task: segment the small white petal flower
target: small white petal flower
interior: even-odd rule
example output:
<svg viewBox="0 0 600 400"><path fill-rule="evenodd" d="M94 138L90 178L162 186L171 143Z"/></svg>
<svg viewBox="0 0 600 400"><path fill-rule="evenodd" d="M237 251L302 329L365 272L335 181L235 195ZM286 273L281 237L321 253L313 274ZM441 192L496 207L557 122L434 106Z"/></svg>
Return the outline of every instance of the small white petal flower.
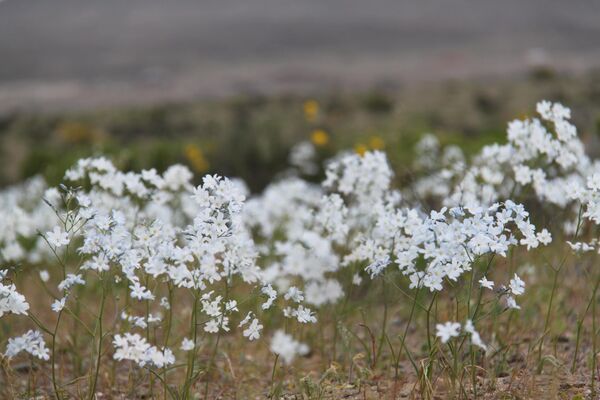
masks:
<svg viewBox="0 0 600 400"><path fill-rule="evenodd" d="M251 341L260 338L260 334L263 327L263 325L259 323L258 319L253 319L248 328L243 331L243 336L248 338Z"/></svg>
<svg viewBox="0 0 600 400"><path fill-rule="evenodd" d="M452 322L447 322L443 324L436 324L436 336L440 337L441 343L447 343L451 338L459 336L461 327L460 323Z"/></svg>
<svg viewBox="0 0 600 400"><path fill-rule="evenodd" d="M42 270L38 272L41 280L45 283L49 281L50 277L50 276L47 270Z"/></svg>
<svg viewBox="0 0 600 400"><path fill-rule="evenodd" d="M57 313L61 311L62 311L65 306L67 298L66 296L64 297L56 300L52 303L51 307L52 311L56 312Z"/></svg>
<svg viewBox="0 0 600 400"><path fill-rule="evenodd" d="M479 280L480 286L491 290L493 290L494 284L494 282L489 280L484 276Z"/></svg>
<svg viewBox="0 0 600 400"><path fill-rule="evenodd" d="M63 231L60 227L57 226L51 231L46 232L46 238L51 246L58 248L66 245L70 242L68 233Z"/></svg>
<svg viewBox="0 0 600 400"><path fill-rule="evenodd" d="M184 338L182 341L180 348L181 350L186 351L190 351L194 349L195 345L193 341L187 338Z"/></svg>
<svg viewBox="0 0 600 400"><path fill-rule="evenodd" d="M514 278L510 280L509 285L512 294L516 296L521 295L525 292L525 283L519 278L517 274L514 274Z"/></svg>

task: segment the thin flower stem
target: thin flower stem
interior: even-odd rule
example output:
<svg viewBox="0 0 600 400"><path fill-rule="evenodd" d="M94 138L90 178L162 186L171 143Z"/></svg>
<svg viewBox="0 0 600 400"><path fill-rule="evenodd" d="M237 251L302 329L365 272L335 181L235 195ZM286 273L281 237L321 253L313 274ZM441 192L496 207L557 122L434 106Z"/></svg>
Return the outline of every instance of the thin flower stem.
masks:
<svg viewBox="0 0 600 400"><path fill-rule="evenodd" d="M597 352L597 341L596 318L596 303L597 303L595 294L594 293L592 304L592 346L593 350L592 355L592 363L591 367L592 371L590 388L591 392L591 398L596 398L595 382L596 378Z"/></svg>
<svg viewBox="0 0 600 400"><path fill-rule="evenodd" d="M279 358L279 354L275 354L275 359L272 370L271 379L271 386L269 396L272 397L274 396L274 388L273 390L274 384L274 380L276 371L277 363Z"/></svg>
<svg viewBox="0 0 600 400"><path fill-rule="evenodd" d="M60 322L62 314L62 310L58 312L57 322L56 322L54 331L52 335L51 349L52 355L51 367L52 383L55 396L57 400L59 400L62 398L58 387L59 386L56 375L56 354L57 356L56 347L56 336L57 332Z"/></svg>
<svg viewBox="0 0 600 400"><path fill-rule="evenodd" d="M592 304L595 300L597 292L600 286L600 275L595 284L592 294L589 301L583 314L579 319L577 323L577 328L575 349L571 369L571 373L575 372L577 360L578 355L580 346L581 332L583 327L583 323L588 312Z"/></svg>
<svg viewBox="0 0 600 400"><path fill-rule="evenodd" d="M380 338L378 344L378 346L373 363L375 365L377 365L378 360L381 354L381 351L383 347L383 344L387 327L388 305L387 297L386 284L385 279L382 279L384 309L382 322Z"/></svg>
<svg viewBox="0 0 600 400"><path fill-rule="evenodd" d="M480 287L479 289L477 301L474 312L473 313L471 317L473 321L477 318L477 315L481 305L483 294L484 287ZM486 276L494 259L495 255L496 254L493 254L490 259L486 267L483 275Z"/></svg>
<svg viewBox="0 0 600 400"><path fill-rule="evenodd" d="M95 371L93 375L88 396L88 400L93 400L95 396L101 361L102 354L103 332L103 319L106 297L106 292L105 283L101 275L100 282L101 280L102 292L101 297L100 310L97 321L98 333L99 334L98 339L97 352L96 356Z"/></svg>
<svg viewBox="0 0 600 400"><path fill-rule="evenodd" d="M168 316L167 317L167 325L165 337L164 342L164 348L167 348L169 341L171 332L172 324L172 320L173 312L172 314L173 300L173 289L171 284L169 281L168 286L168 301L169 307L167 311ZM163 380L162 378L164 400L166 400L167 396L168 387L167 382L167 369L166 364L163 370Z"/></svg>
<svg viewBox="0 0 600 400"><path fill-rule="evenodd" d="M412 304L410 313L403 335L401 339L401 347L398 352L398 355L396 359L395 368L395 375L394 379L397 380L399 376L398 375L400 358L403 348L406 349L407 355L410 357L408 350L405 345L405 341L412 321L417 303L416 299L415 301L414 300ZM415 294L415 299L419 295L420 287L418 287Z"/></svg>
<svg viewBox="0 0 600 400"><path fill-rule="evenodd" d="M195 355L197 347L197 323L196 325L198 303L199 299L199 293L193 292L194 299L191 317L190 335L193 337L194 347L189 353L188 359L188 363L185 382L183 390L184 398L186 400L190 398L191 380L193 373L195 359Z"/></svg>
<svg viewBox="0 0 600 400"><path fill-rule="evenodd" d="M208 376L213 364L216 357L217 352L221 337L224 318L224 311L221 316L218 333L217 334L217 338L214 349L206 369L206 373L207 377L206 378L204 394L204 399L208 399L208 392L209 384L210 380ZM225 293L224 297L225 311L227 306L227 302L229 301L229 281L230 277L228 276L225 280Z"/></svg>
<svg viewBox="0 0 600 400"><path fill-rule="evenodd" d="M543 368L542 355L544 339L548 332L548 328L552 309L552 306L557 286L559 273L562 266L557 269L558 270L554 270L554 278L549 301L546 315L544 325L543 335L542 335L538 349L538 365L537 370L538 374L541 373Z"/></svg>
<svg viewBox="0 0 600 400"><path fill-rule="evenodd" d="M540 342L538 350L538 366L537 370L538 374L542 372L543 368L542 358L542 354L545 336L548 334L548 330L551 311L552 309L552 305L558 281L559 274L563 267L567 259L567 255L565 255L562 260L557 269L554 269L554 277L552 289L544 325L544 330ZM578 219L574 236L576 239L579 235L582 223L583 205L580 205L578 215Z"/></svg>

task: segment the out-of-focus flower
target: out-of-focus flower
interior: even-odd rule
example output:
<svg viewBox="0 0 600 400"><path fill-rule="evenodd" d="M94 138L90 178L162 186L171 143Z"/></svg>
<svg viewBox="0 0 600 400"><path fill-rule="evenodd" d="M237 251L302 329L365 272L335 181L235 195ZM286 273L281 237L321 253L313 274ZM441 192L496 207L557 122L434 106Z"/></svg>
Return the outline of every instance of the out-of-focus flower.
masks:
<svg viewBox="0 0 600 400"><path fill-rule="evenodd" d="M436 324L436 336L440 337L441 343L447 343L451 338L459 336L461 327L460 323L454 322L447 322L443 324Z"/></svg>
<svg viewBox="0 0 600 400"><path fill-rule="evenodd" d="M370 137L368 143L370 149L375 150L380 150L384 149L385 145L385 143L383 139L379 136L375 135Z"/></svg>
<svg viewBox="0 0 600 400"><path fill-rule="evenodd" d="M319 112L319 105L317 101L315 100L306 100L303 105L304 115L307 121L309 122L313 122L317 119Z"/></svg>
<svg viewBox="0 0 600 400"><path fill-rule="evenodd" d="M329 142L329 136L324 130L320 129L317 129L312 132L310 137L311 141L314 145L318 147L322 147L328 144Z"/></svg>
<svg viewBox="0 0 600 400"><path fill-rule="evenodd" d="M46 237L49 243L54 247L59 248L66 245L70 242L68 233L62 230L60 227L57 226L51 231L46 232Z"/></svg>
<svg viewBox="0 0 600 400"><path fill-rule="evenodd" d="M307 354L309 350L308 346L293 339L293 337L278 329L272 337L270 348L272 352L280 356L286 364L290 364L297 355L303 355Z"/></svg>
<svg viewBox="0 0 600 400"><path fill-rule="evenodd" d="M362 143L357 143L354 147L354 151L359 155L363 157L368 150L368 147L364 144Z"/></svg>
<svg viewBox="0 0 600 400"><path fill-rule="evenodd" d="M207 171L210 165L204 154L204 153L200 147L194 144L187 144L184 149L184 154L186 158L193 170L197 173L203 173Z"/></svg>
<svg viewBox="0 0 600 400"><path fill-rule="evenodd" d="M22 351L24 351L42 360L49 360L50 356L49 351L42 336L41 332L31 330L21 336L9 339L5 354L8 358L12 358Z"/></svg>

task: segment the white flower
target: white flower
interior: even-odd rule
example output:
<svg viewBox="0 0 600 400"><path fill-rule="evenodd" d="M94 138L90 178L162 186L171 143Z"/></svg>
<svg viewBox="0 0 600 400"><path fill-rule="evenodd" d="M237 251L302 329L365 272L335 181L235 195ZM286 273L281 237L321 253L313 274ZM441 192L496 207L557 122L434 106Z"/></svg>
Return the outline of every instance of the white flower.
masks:
<svg viewBox="0 0 600 400"><path fill-rule="evenodd" d="M66 245L70 242L68 233L63 231L58 225L51 231L46 232L46 237L50 245L59 248Z"/></svg>
<svg viewBox="0 0 600 400"><path fill-rule="evenodd" d="M268 298L266 302L262 304L262 309L265 310L269 309L273 303L277 296L277 292L273 289L271 285L267 285L262 288L261 291L264 294L269 297Z"/></svg>
<svg viewBox="0 0 600 400"><path fill-rule="evenodd" d="M130 293L131 297L140 300L154 300L155 296L147 289L138 282L134 281L129 287L130 289Z"/></svg>
<svg viewBox="0 0 600 400"><path fill-rule="evenodd" d="M62 311L65 306L67 298L66 296L64 297L56 300L52 303L51 307L52 311L56 312L57 313L61 311Z"/></svg>
<svg viewBox="0 0 600 400"><path fill-rule="evenodd" d="M225 308L226 312L228 312L239 311L239 310L237 306L237 301L235 300L230 300L225 304Z"/></svg>
<svg viewBox="0 0 600 400"><path fill-rule="evenodd" d="M189 351L193 350L195 346L194 341L187 338L183 338L180 348L181 350L185 351Z"/></svg>
<svg viewBox="0 0 600 400"><path fill-rule="evenodd" d="M214 318L210 320L205 324L204 329L206 332L211 333L216 333L220 330L227 332L229 331L229 318L227 317L222 317L220 318Z"/></svg>
<svg viewBox="0 0 600 400"><path fill-rule="evenodd" d="M243 336L248 338L250 341L260 338L260 333L263 327L263 325L259 323L258 319L253 319L248 328L243 331Z"/></svg>
<svg viewBox="0 0 600 400"><path fill-rule="evenodd" d="M50 277L50 276L47 270L42 270L38 272L41 280L45 283L49 281Z"/></svg>
<svg viewBox="0 0 600 400"><path fill-rule="evenodd" d="M171 350L167 348L160 350L153 346L146 352L145 359L146 357L146 362L152 364L158 368L162 368L166 366L174 364L175 358Z"/></svg>
<svg viewBox="0 0 600 400"><path fill-rule="evenodd" d="M248 323L252 317L253 315L252 311L248 312L245 318L239 323L238 327L242 327Z"/></svg>
<svg viewBox="0 0 600 400"><path fill-rule="evenodd" d="M2 317L5 313L9 313L26 315L29 309L29 305L23 295L17 292L15 284L5 285L0 282L0 317Z"/></svg>
<svg viewBox="0 0 600 400"><path fill-rule="evenodd" d="M479 347L485 351L486 349L487 351L487 347L483 342L479 334L475 329L475 328L471 320L467 320L464 326L464 330L465 332L470 334L471 336L471 340L472 344Z"/></svg>
<svg viewBox="0 0 600 400"><path fill-rule="evenodd" d="M59 283L58 288L61 291L68 291L70 288L76 284L84 285L85 281L83 280L82 275L76 274L67 274L65 279Z"/></svg>
<svg viewBox="0 0 600 400"><path fill-rule="evenodd" d="M525 291L525 283L516 275L518 274L514 274L514 278L510 280L509 285L511 291L513 295L517 296L523 294Z"/></svg>
<svg viewBox="0 0 600 400"><path fill-rule="evenodd" d="M587 252L592 251L596 248L594 246L584 242L577 242L573 243L569 241L565 241L573 251L578 252Z"/></svg>
<svg viewBox="0 0 600 400"><path fill-rule="evenodd" d="M494 282L489 280L484 276L479 280L480 286L491 290L493 290L494 284Z"/></svg>
<svg viewBox="0 0 600 400"><path fill-rule="evenodd" d="M301 304L295 312L297 320L302 323L310 323L308 322L316 323L317 321L316 317L314 316L312 311L309 309L304 307Z"/></svg>
<svg viewBox="0 0 600 400"><path fill-rule="evenodd" d="M509 308L516 310L520 310L521 308L521 306L517 304L514 297L510 296L509 296L507 297L506 298L506 306Z"/></svg>
<svg viewBox="0 0 600 400"><path fill-rule="evenodd" d="M309 350L308 346L295 340L291 336L280 330L276 331L271 340L270 349L272 352L280 356L283 360L285 364L290 364L297 355L303 355L307 354Z"/></svg>
<svg viewBox="0 0 600 400"><path fill-rule="evenodd" d="M532 172L530 168L528 166L524 165L518 165L513 167L515 175L515 179L519 184L524 185L531 183L532 179Z"/></svg>
<svg viewBox="0 0 600 400"><path fill-rule="evenodd" d="M144 366L150 364L158 368L162 368L175 362L175 358L171 350L167 348L161 350L147 343L146 339L137 334L126 333L123 335L115 334L113 342L115 348L115 352L113 358L116 360L129 360L134 362L140 366Z"/></svg>
<svg viewBox="0 0 600 400"><path fill-rule="evenodd" d="M291 300L298 303L304 300L303 292L296 287L292 286L288 290L284 297L285 300Z"/></svg>
<svg viewBox="0 0 600 400"><path fill-rule="evenodd" d="M171 308L170 305L169 301L166 297L162 297L160 301L160 306L168 310Z"/></svg>
<svg viewBox="0 0 600 400"><path fill-rule="evenodd" d="M459 336L461 327L460 323L452 322L447 322L444 324L436 324L436 336L440 337L441 343L447 343L451 338Z"/></svg>
<svg viewBox="0 0 600 400"><path fill-rule="evenodd" d="M522 308L516 303L516 302L513 296L507 296L506 299L506 303L508 308L511 309L516 309L518 310Z"/></svg>
<svg viewBox="0 0 600 400"><path fill-rule="evenodd" d="M49 350L46 346L43 338L41 332L31 330L21 336L9 339L5 355L9 358L16 356L19 352L24 351L34 356L43 360L50 360Z"/></svg>
<svg viewBox="0 0 600 400"><path fill-rule="evenodd" d="M552 236L551 235L547 229L544 229L537 234L537 238L540 243L544 245L546 245L550 244L552 240Z"/></svg>
<svg viewBox="0 0 600 400"><path fill-rule="evenodd" d="M115 334L113 342L115 348L115 352L113 356L115 360L130 360L140 364L144 363L146 352L150 347L145 338L142 337L138 334L125 333L124 335Z"/></svg>
<svg viewBox="0 0 600 400"><path fill-rule="evenodd" d="M385 256L385 257L381 259L374 262L367 266L365 270L371 275L371 279L378 275L389 265L391 261L389 256Z"/></svg>

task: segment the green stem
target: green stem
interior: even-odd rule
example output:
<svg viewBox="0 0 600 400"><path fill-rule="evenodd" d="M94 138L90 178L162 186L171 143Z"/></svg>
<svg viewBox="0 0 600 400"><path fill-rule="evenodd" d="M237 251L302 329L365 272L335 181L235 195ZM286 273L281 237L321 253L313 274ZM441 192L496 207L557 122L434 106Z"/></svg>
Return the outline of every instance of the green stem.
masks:
<svg viewBox="0 0 600 400"><path fill-rule="evenodd" d="M415 310L417 303L416 299L419 293L420 289L418 286L415 295L415 299L412 304L410 313L401 341L401 347L398 352L398 355L396 359L395 368L395 380L397 380L398 376L400 357L403 349L405 349L408 355L408 350L405 345L405 340L414 315Z"/></svg>
<svg viewBox="0 0 600 400"><path fill-rule="evenodd" d="M379 338L378 346L373 364L376 365L381 354L382 349L387 327L388 306L387 297L386 284L385 279L382 280L383 288L383 294L384 308L380 339Z"/></svg>
<svg viewBox="0 0 600 400"><path fill-rule="evenodd" d="M103 317L105 305L106 296L106 292L105 283L101 275L100 282L101 280L102 289L100 309L97 322L98 332L98 341L96 358L95 369L91 384L90 390L88 396L88 400L93 400L95 396L101 361L102 354L103 332Z"/></svg>
<svg viewBox="0 0 600 400"><path fill-rule="evenodd" d="M194 344L194 348L190 353L188 357L188 362L186 374L186 378L184 386L184 399L189 399L190 397L191 381L193 374L197 344L197 327L196 323L197 317L197 311L199 298L198 293L193 292L194 300L191 317L190 336L192 336Z"/></svg>
<svg viewBox="0 0 600 400"><path fill-rule="evenodd" d="M538 351L538 363L537 374L541 373L543 368L542 357L542 353L543 349L544 339L548 332L548 329L552 307L557 285L559 273L562 267L562 265L557 269L553 271L555 271L551 293L546 315L543 334L540 340Z"/></svg>
<svg viewBox="0 0 600 400"><path fill-rule="evenodd" d="M56 376L56 336L57 332L60 322L62 314L62 309L58 314L57 320L54 331L52 334L52 342L51 346L52 354L51 370L52 378L52 383L55 396L57 400L60 400L61 398L60 392L58 388L58 384Z"/></svg>
<svg viewBox="0 0 600 400"><path fill-rule="evenodd" d="M583 327L583 323L587 314L589 310L592 305L592 303L596 297L597 292L600 286L600 275L595 284L592 295L589 301L583 314L579 319L577 325L577 330L575 351L571 369L571 373L575 373L576 362L578 355L580 345L581 333Z"/></svg>
<svg viewBox="0 0 600 400"><path fill-rule="evenodd" d="M165 349L168 345L171 331L172 323L173 289L170 282L168 284L168 299L169 309L167 310L168 314L167 321L167 326L164 343ZM164 400L168 399L167 398L168 385L167 384L167 370L166 365L163 370L163 380L162 378L163 388Z"/></svg>
<svg viewBox="0 0 600 400"><path fill-rule="evenodd" d="M208 376L213 363L216 357L217 352L220 341L222 330L223 321L229 298L229 275L225 281L225 294L224 298L225 310L222 314L219 326L219 330L217 334L217 338L215 346L207 367L206 372L207 377L206 378L204 394L204 399L208 399L208 392L209 384L210 380Z"/></svg>
<svg viewBox="0 0 600 400"><path fill-rule="evenodd" d="M274 391L273 387L274 385L274 381L277 363L279 358L279 354L276 354L275 360L274 363L272 370L271 379L271 386L269 396L270 397L272 398L274 395Z"/></svg>
<svg viewBox="0 0 600 400"><path fill-rule="evenodd" d="M596 369L597 346L597 342L596 337L597 339L596 320L596 298L594 293L592 304L592 348L593 346L592 361L591 388L591 398L595 398L596 393L595 389Z"/></svg>

